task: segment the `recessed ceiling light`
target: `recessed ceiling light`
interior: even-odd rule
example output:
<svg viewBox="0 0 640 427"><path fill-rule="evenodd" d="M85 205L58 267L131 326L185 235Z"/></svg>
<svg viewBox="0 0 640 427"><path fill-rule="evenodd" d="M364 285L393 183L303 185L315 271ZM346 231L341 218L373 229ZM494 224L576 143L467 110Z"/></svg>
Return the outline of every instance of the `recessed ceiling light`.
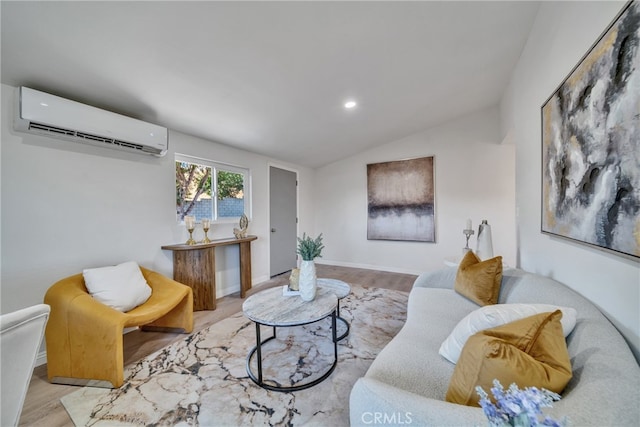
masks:
<svg viewBox="0 0 640 427"><path fill-rule="evenodd" d="M344 106L347 109L351 109L356 107L357 103L354 101L349 101L345 103Z"/></svg>

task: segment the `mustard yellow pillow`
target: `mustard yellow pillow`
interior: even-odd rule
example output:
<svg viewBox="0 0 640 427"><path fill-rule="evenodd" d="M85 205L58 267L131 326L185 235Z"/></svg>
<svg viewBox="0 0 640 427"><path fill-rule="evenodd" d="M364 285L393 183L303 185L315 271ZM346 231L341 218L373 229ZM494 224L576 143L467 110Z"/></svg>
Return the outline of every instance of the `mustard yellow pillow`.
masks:
<svg viewBox="0 0 640 427"><path fill-rule="evenodd" d="M502 278L502 257L498 256L484 261L481 261L472 251L468 251L460 262L457 273L454 287L455 291L481 306L496 304L498 300Z"/></svg>
<svg viewBox="0 0 640 427"><path fill-rule="evenodd" d="M519 388L532 387L543 388L558 393L562 392L572 376L571 364L560 320L563 314L559 309L552 313L542 313L497 327L479 332L468 339L453 373L446 396L446 401L471 406L479 406L479 397L474 389L480 385L487 393L492 386L493 380L497 378L505 388L515 382Z"/></svg>

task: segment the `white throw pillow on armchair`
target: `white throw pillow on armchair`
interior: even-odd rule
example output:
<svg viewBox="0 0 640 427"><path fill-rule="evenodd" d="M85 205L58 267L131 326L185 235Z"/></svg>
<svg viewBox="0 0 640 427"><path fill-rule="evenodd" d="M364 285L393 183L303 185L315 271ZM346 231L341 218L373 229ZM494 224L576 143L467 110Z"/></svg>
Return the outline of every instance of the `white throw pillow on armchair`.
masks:
<svg viewBox="0 0 640 427"><path fill-rule="evenodd" d="M461 320L440 347L439 354L451 362L456 364L466 342L469 337L480 331L493 328L524 318L545 312L553 312L560 309L562 313L561 322L564 336L569 335L575 326L577 318L577 312L574 308L543 304L496 304L485 306L473 311Z"/></svg>
<svg viewBox="0 0 640 427"><path fill-rule="evenodd" d="M146 302L151 295L152 290L146 281L137 263L132 261L113 266L83 270L83 275L86 287L91 296L100 302L119 311L126 312Z"/></svg>

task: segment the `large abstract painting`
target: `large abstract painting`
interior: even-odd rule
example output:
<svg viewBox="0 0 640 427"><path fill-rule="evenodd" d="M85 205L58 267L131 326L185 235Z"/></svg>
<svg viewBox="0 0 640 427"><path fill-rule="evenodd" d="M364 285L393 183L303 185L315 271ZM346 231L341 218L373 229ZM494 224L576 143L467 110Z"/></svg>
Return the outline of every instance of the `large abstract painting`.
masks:
<svg viewBox="0 0 640 427"><path fill-rule="evenodd" d="M434 209L434 157L424 157L415 159L377 163L367 165L368 193L368 221L367 236L369 240L395 240L435 242Z"/></svg>
<svg viewBox="0 0 640 427"><path fill-rule="evenodd" d="M640 2L629 2L607 30L542 107L542 232L561 236L640 259Z"/></svg>

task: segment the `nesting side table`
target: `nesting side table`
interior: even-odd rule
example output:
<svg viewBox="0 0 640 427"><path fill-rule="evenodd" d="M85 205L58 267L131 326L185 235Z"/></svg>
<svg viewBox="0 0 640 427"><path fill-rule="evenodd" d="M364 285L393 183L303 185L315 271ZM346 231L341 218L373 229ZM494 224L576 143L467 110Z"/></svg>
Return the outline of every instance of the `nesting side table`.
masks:
<svg viewBox="0 0 640 427"><path fill-rule="evenodd" d="M317 287L322 288L329 290L335 294L338 299L336 313L337 320L339 320L346 326L346 331L337 338L339 341L345 338L349 333L350 329L350 325L344 318L340 316L340 300L348 296L351 292L351 288L349 284L343 281L335 279L325 278L317 278Z"/></svg>
<svg viewBox="0 0 640 427"><path fill-rule="evenodd" d="M255 323L256 333L256 346L251 349L247 357L246 368L248 375L257 385L268 390L284 392L303 390L318 384L327 378L334 370L337 364L338 356L338 338L336 334L336 316L338 301L336 294L328 289L319 286L315 300L307 302L298 297L291 297L283 296L281 287L276 287L259 292L247 298L243 304L243 314ZM311 382L290 386L274 385L272 381L267 382L263 377L262 360L262 346L269 341L276 338L276 327L291 327L300 326L322 320L331 315L332 340L334 349L334 359L332 364L323 375ZM272 336L262 340L260 329L261 325L273 326ZM257 360L257 374L251 370L251 361L255 353Z"/></svg>

